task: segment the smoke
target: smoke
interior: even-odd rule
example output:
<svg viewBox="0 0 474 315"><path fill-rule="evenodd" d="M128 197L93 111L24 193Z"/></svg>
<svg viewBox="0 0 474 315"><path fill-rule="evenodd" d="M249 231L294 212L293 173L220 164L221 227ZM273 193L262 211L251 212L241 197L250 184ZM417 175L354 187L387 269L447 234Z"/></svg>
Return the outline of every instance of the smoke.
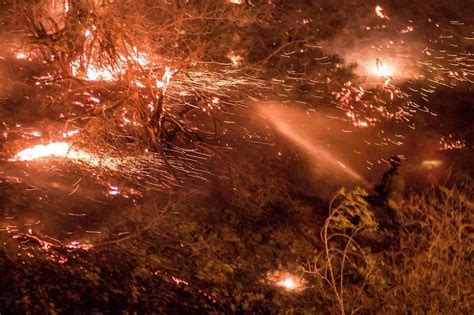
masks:
<svg viewBox="0 0 474 315"><path fill-rule="evenodd" d="M414 1L376 1L358 2L347 6L346 10L348 18L348 22L335 38L322 44L327 53L336 54L343 58L347 64L356 64L355 74L359 77L359 83L369 84L379 82L381 77L391 77L394 82L400 83L407 80L422 80L434 74L432 70L442 68L451 70L450 64L444 61L449 59L449 55L465 51L470 43L465 39L470 37L472 32L472 16L467 12L472 12L472 8L455 1L439 1L434 5L432 1L420 0ZM433 55L446 53L443 60L436 57L433 62ZM376 8L382 8L383 15L378 14Z"/></svg>
<svg viewBox="0 0 474 315"><path fill-rule="evenodd" d="M352 145L347 142L346 135L341 134L340 129L344 122L331 119L320 113L311 113L310 115L305 111L298 109L286 107L279 103L267 102L261 102L256 105L257 110L271 125L278 133L282 135L290 142L302 151L311 165L316 178L322 178L326 182L330 182L336 184L368 185L367 181L353 168L350 158ZM340 150L341 145L345 146L346 150Z"/></svg>
<svg viewBox="0 0 474 315"><path fill-rule="evenodd" d="M377 135L381 130L369 128L354 128L346 121L336 118L336 112L328 110L308 111L293 104L286 105L274 102L260 102L255 105L256 110L270 126L300 153L301 160L308 164L313 173L307 175L310 182L314 182L312 189L321 196L330 198L341 186L350 187L361 186L369 189L380 180L382 173L388 169L388 157L397 154L404 158L402 165L402 172L413 186L421 186L438 181L444 181L451 171L450 167L454 160L440 154L438 145L431 135L422 133L407 139L406 145L394 147L383 145L377 145Z"/></svg>

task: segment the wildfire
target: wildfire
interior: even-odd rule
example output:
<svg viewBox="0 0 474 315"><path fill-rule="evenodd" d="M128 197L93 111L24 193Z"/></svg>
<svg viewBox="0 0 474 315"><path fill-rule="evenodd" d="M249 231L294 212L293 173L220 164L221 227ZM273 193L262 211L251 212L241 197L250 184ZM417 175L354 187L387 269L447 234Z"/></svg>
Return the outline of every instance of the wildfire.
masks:
<svg viewBox="0 0 474 315"><path fill-rule="evenodd" d="M79 134L79 130L75 129L73 130L72 130L65 132L62 133L63 138L67 138L72 137L78 134Z"/></svg>
<svg viewBox="0 0 474 315"><path fill-rule="evenodd" d="M77 78L88 81L115 81L128 72L131 66L142 67L146 67L150 65L150 62L148 54L139 51L137 47L133 46L133 47L126 45L113 62L104 61L100 56L101 49L97 43L97 37L101 37L95 31L95 26L84 31L85 45L89 47L85 51L82 56L73 61L70 65L72 75Z"/></svg>
<svg viewBox="0 0 474 315"><path fill-rule="evenodd" d="M373 72L378 75L382 77L391 77L395 74L394 73L387 64L384 64L380 58L376 58L375 68Z"/></svg>
<svg viewBox="0 0 474 315"><path fill-rule="evenodd" d="M25 53L21 52L17 52L19 53L16 53L15 57L18 59L23 60L27 59L28 57Z"/></svg>
<svg viewBox="0 0 474 315"><path fill-rule="evenodd" d="M165 71L161 79L156 81L156 87L163 90L163 93L165 93L167 88L170 84L171 79L173 74L173 72L169 67L165 67Z"/></svg>
<svg viewBox="0 0 474 315"><path fill-rule="evenodd" d="M89 153L85 151L73 148L72 144L65 142L55 142L45 145L37 145L23 150L17 153L14 158L10 159L10 161L31 161L44 158L61 158L70 160L76 162L83 163L92 167L103 167L114 170L119 166L118 161L109 157L107 158L103 158Z"/></svg>
<svg viewBox="0 0 474 315"><path fill-rule="evenodd" d="M229 52L231 53L227 54L227 58L231 60L233 67L239 67L243 58L239 55L233 53L233 52Z"/></svg>
<svg viewBox="0 0 474 315"><path fill-rule="evenodd" d="M466 147L466 143L462 140L456 139L451 134L446 137L442 137L439 142L440 146L440 150L445 151L447 150L462 149Z"/></svg>
<svg viewBox="0 0 474 315"><path fill-rule="evenodd" d="M79 249L83 250L87 250L85 251L92 249L94 246L91 244L83 243L80 241L72 241L64 245L65 248L75 250Z"/></svg>
<svg viewBox="0 0 474 315"><path fill-rule="evenodd" d="M121 55L116 65L102 65L93 58L89 58L85 55L72 62L70 66L72 75L75 77L88 81L116 81L128 71L129 67L129 63L139 65L137 66L144 67L150 63L146 54L137 52L135 49L134 53L129 56L125 56Z"/></svg>
<svg viewBox="0 0 474 315"><path fill-rule="evenodd" d="M382 19L386 19L389 20L390 18L386 15L384 14L383 9L380 5L377 5L375 8L375 12L378 17Z"/></svg>
<svg viewBox="0 0 474 315"><path fill-rule="evenodd" d="M64 11L65 13L69 13L70 9L70 5L69 0L66 0L64 3Z"/></svg>
<svg viewBox="0 0 474 315"><path fill-rule="evenodd" d="M274 271L274 272L267 274L267 279L275 285L284 289L288 291L298 291L303 289L304 287L304 281L298 277L289 273L290 272L282 271Z"/></svg>
<svg viewBox="0 0 474 315"><path fill-rule="evenodd" d="M89 81L113 81L117 79L120 74L119 70L108 67L100 67L91 63L82 70L82 61L83 60L79 59L71 63L71 67L72 75L79 78Z"/></svg>
<svg viewBox="0 0 474 315"><path fill-rule="evenodd" d="M430 170L441 167L443 163L443 161L442 160L424 160L421 164L422 167L426 169Z"/></svg>
<svg viewBox="0 0 474 315"><path fill-rule="evenodd" d="M292 290L296 288L297 288L298 284L296 282L293 278L288 277L288 278L283 279L277 283L280 286L286 288L284 289Z"/></svg>

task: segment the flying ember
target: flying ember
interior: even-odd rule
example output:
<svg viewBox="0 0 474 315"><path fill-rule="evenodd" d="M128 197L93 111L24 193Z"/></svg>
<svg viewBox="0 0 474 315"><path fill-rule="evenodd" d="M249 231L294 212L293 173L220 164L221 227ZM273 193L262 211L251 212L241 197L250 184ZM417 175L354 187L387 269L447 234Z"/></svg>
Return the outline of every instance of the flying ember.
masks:
<svg viewBox="0 0 474 315"><path fill-rule="evenodd" d="M375 8L375 12L377 16L383 19L389 19L389 17L388 16L384 14L383 9L380 5L377 5Z"/></svg>
<svg viewBox="0 0 474 315"><path fill-rule="evenodd" d="M375 65L375 69L373 69L373 73L379 76L384 77L391 77L395 74L394 73L390 67L386 64L384 64L380 58L377 58L376 61Z"/></svg>
<svg viewBox="0 0 474 315"><path fill-rule="evenodd" d="M167 0L0 0L0 292L0 314L73 313L254 314L344 314L471 313L474 295L471 240L474 198L474 123L474 22L471 1L433 0L388 1L230 0L171 1Z"/></svg>
<svg viewBox="0 0 474 315"><path fill-rule="evenodd" d="M292 290L296 288L297 286L297 284L294 279L290 278L285 278L278 282L278 285L285 288L285 289Z"/></svg>

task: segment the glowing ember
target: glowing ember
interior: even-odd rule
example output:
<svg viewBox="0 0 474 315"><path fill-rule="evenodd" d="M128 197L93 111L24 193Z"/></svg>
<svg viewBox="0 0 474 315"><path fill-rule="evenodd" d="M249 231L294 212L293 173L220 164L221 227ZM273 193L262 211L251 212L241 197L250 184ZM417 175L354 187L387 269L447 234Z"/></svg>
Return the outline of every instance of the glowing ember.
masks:
<svg viewBox="0 0 474 315"><path fill-rule="evenodd" d="M108 195L114 196L115 195L119 195L120 193L120 191L118 187L109 185Z"/></svg>
<svg viewBox="0 0 474 315"><path fill-rule="evenodd" d="M375 11L376 15L382 19L387 19L388 21L389 17L388 16L384 14L383 9L380 5L378 5L375 7Z"/></svg>
<svg viewBox="0 0 474 315"><path fill-rule="evenodd" d="M184 285L188 286L189 284L190 283L185 280L174 276L171 276L172 280L177 284L175 285Z"/></svg>
<svg viewBox="0 0 474 315"><path fill-rule="evenodd" d="M156 87L160 89L163 89L163 93L165 92L170 83L171 79L173 73L171 69L167 67L165 67L165 72L163 75L161 80L157 80L156 83Z"/></svg>
<svg viewBox="0 0 474 315"><path fill-rule="evenodd" d="M30 161L35 159L54 156L57 157L63 157L67 155L71 147L66 143L62 142L60 143L53 143L46 145L37 145L31 148L23 150L16 155L16 159L22 161Z"/></svg>
<svg viewBox="0 0 474 315"><path fill-rule="evenodd" d="M18 53L14 56L18 59L23 60L27 59L27 55L24 53L20 52Z"/></svg>
<svg viewBox="0 0 474 315"><path fill-rule="evenodd" d="M69 243L64 245L65 248L75 250L79 249L84 250L88 250L94 247L92 246L94 245L82 243L81 241L72 241Z"/></svg>
<svg viewBox="0 0 474 315"><path fill-rule="evenodd" d="M267 274L267 279L275 285L284 289L288 291L295 291L302 290L304 287L304 280L297 277L297 276L293 275L288 272L284 271L275 271Z"/></svg>
<svg viewBox="0 0 474 315"><path fill-rule="evenodd" d="M441 160L424 160L421 164L422 167L429 170L441 167L443 163L443 161Z"/></svg>
<svg viewBox="0 0 474 315"><path fill-rule="evenodd" d="M63 138L67 138L77 135L79 132L79 130L75 129L77 130L72 130L65 132L63 132Z"/></svg>
<svg viewBox="0 0 474 315"><path fill-rule="evenodd" d="M241 65L241 62L243 58L239 55L237 55L232 52L231 52L227 55L227 59L228 58L231 60L232 64L233 67L237 67Z"/></svg>
<svg viewBox="0 0 474 315"><path fill-rule="evenodd" d="M376 61L375 68L373 72L378 75L382 77L392 77L394 74L392 70L385 64L383 64L382 60L379 58L377 58Z"/></svg>
<svg viewBox="0 0 474 315"><path fill-rule="evenodd" d="M278 285L285 288L285 289L292 290L296 288L297 286L297 284L294 279L290 278L286 278L278 282Z"/></svg>
<svg viewBox="0 0 474 315"><path fill-rule="evenodd" d="M117 160L110 158L102 158L84 151L73 148L72 144L65 142L57 142L44 145L37 145L23 150L16 154L14 158L10 159L10 161L31 161L44 158L62 158L86 164L92 167L104 167L110 169L116 169L119 164Z"/></svg>
<svg viewBox="0 0 474 315"><path fill-rule="evenodd" d="M100 49L97 45L95 38L97 36L94 32L95 28L93 26L92 30L87 28L84 33L86 45L89 46L88 51L72 62L70 65L72 76L87 81L114 81L118 80L132 68L137 67L137 68L150 66L150 62L148 54L139 51L137 47L126 47L123 52L119 53L117 60L107 61L102 60L99 53Z"/></svg>
<svg viewBox="0 0 474 315"><path fill-rule="evenodd" d="M466 147L466 143L463 140L455 139L451 134L446 137L442 137L439 142L440 146L440 150L445 151L447 150L462 149Z"/></svg>
<svg viewBox="0 0 474 315"><path fill-rule="evenodd" d="M100 67L93 64L89 64L84 71L81 71L81 67L82 61L80 60L75 60L71 65L72 76L79 78L90 81L113 81L117 79L120 74L118 70L110 68L104 67Z"/></svg>

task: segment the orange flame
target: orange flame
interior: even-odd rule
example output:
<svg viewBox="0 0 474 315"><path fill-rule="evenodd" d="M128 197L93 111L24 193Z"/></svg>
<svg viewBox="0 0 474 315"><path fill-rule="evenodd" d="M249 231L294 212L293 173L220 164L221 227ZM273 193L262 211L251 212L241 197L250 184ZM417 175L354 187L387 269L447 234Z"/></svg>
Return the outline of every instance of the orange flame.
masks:
<svg viewBox="0 0 474 315"><path fill-rule="evenodd" d="M119 166L119 162L115 159L111 158L103 158L89 153L85 151L73 148L72 144L65 142L56 142L45 145L37 145L23 150L17 153L14 158L10 159L10 161L31 161L44 158L61 158L70 160L76 162L83 163L92 167L103 167L114 170Z"/></svg>
<svg viewBox="0 0 474 315"><path fill-rule="evenodd" d="M276 286L280 287L288 291L299 291L305 288L305 280L287 271L281 270L277 270L275 271L267 273L267 280L272 283Z"/></svg>
<svg viewBox="0 0 474 315"><path fill-rule="evenodd" d="M385 19L389 20L389 17L388 16L384 14L383 9L380 5L377 5L375 8L375 12L378 17L382 19Z"/></svg>

